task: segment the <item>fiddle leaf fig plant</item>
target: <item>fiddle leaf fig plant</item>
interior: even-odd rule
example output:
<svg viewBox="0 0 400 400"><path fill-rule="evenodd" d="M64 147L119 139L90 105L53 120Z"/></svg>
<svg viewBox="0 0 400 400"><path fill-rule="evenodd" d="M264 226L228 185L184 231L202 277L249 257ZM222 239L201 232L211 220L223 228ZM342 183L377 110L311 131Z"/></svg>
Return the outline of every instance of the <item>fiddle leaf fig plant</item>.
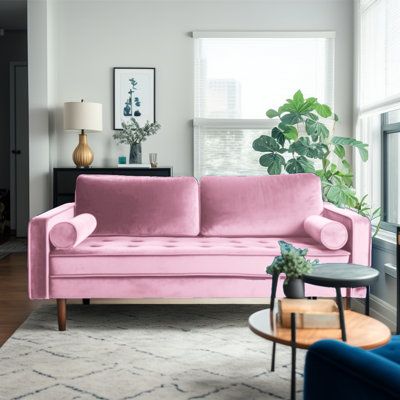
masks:
<svg viewBox="0 0 400 400"><path fill-rule="evenodd" d="M314 265L318 264L318 260L309 261L304 257L307 255L308 249L302 249L294 247L293 245L282 240L277 243L279 243L281 255L275 257L271 265L267 266L266 272L271 275L283 273L285 274L287 279L285 283L290 279L302 278L303 276L311 271Z"/></svg>
<svg viewBox="0 0 400 400"><path fill-rule="evenodd" d="M353 186L353 173L352 168L346 157L346 151L352 148L356 149L363 162L368 161L368 144L350 137L337 136L333 134L338 117L328 105L319 103L316 97L304 98L303 93L299 89L293 96L277 109L269 109L266 113L267 118L278 118L278 125L273 128L270 135L262 135L253 142L253 150L263 153L260 157L258 162L267 169L268 174L272 175L284 173L314 173L320 177L321 181L324 200L341 207L351 208L372 221L377 220L375 236L380 226L381 212L380 208L373 210L367 205L366 196L360 199L357 195Z"/></svg>

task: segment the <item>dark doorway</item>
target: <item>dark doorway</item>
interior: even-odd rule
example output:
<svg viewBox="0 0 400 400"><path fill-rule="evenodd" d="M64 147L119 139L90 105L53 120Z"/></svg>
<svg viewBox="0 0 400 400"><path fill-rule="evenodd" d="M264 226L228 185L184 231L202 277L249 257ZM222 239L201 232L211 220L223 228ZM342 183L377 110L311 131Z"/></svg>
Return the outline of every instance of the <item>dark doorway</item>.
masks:
<svg viewBox="0 0 400 400"><path fill-rule="evenodd" d="M0 242L7 240L10 236L25 237L27 233L27 224L29 216L29 163L28 108L27 49L27 5L26 0L0 0Z"/></svg>

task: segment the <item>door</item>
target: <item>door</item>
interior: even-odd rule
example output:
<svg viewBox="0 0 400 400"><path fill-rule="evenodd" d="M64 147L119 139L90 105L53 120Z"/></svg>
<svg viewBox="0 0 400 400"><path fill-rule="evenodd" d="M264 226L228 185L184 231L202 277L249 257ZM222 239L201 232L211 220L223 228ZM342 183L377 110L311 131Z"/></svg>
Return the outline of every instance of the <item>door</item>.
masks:
<svg viewBox="0 0 400 400"><path fill-rule="evenodd" d="M29 152L28 107L28 78L27 63L10 63L10 164L10 193L11 229L15 230L17 237L26 237L29 217Z"/></svg>

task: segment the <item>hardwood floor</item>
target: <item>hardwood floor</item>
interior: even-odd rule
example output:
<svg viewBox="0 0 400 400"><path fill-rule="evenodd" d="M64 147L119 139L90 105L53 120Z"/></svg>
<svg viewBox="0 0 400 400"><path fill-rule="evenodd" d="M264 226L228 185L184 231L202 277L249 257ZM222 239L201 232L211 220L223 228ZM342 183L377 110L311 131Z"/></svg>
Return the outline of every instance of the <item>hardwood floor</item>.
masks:
<svg viewBox="0 0 400 400"><path fill-rule="evenodd" d="M32 310L38 307L40 302L29 300L27 288L27 258L25 253L16 253L8 256L0 260L0 347L5 342L30 314Z"/></svg>

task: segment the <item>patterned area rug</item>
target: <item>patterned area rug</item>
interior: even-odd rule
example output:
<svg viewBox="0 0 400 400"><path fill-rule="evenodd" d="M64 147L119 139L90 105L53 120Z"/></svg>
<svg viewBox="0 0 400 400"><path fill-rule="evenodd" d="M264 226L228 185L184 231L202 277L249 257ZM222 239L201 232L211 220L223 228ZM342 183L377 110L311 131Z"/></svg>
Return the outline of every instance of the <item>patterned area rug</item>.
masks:
<svg viewBox="0 0 400 400"><path fill-rule="evenodd" d="M56 331L56 307L50 303L33 312L29 318L0 349L0 399L55 399L146 400L150 399L177 400L202 399L209 400L288 399L290 390L290 351L288 347L277 345L276 372L269 372L272 344L251 333L247 326L248 316L264 306L233 305L72 305L68 307L68 329L65 333ZM304 351L298 350L298 399L302 398L302 378Z"/></svg>

